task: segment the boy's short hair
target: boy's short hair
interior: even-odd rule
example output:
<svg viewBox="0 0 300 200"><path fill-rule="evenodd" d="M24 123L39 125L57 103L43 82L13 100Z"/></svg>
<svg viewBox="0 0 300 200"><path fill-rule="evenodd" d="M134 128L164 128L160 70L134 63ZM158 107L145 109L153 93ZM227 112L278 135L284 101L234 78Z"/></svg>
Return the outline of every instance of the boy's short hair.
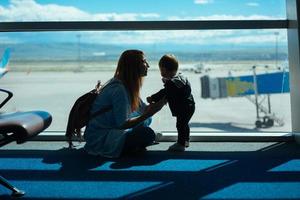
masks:
<svg viewBox="0 0 300 200"><path fill-rule="evenodd" d="M167 54L163 56L162 57L159 62L159 66L166 69L166 70L171 71L177 71L178 69L178 62L175 56L171 54Z"/></svg>

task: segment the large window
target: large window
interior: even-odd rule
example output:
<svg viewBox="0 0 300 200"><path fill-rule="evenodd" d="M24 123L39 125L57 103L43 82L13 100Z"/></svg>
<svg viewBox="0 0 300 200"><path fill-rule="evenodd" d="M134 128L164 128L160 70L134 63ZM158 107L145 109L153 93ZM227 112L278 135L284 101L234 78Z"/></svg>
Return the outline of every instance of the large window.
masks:
<svg viewBox="0 0 300 200"><path fill-rule="evenodd" d="M273 126L267 128L255 129L255 121L257 120L255 104L248 97L253 99L254 95L247 95L238 97L224 96L217 97L211 96L207 98L203 94L201 83L201 77L207 76L212 79L246 76L253 77L253 65L257 75L269 73L288 72L287 53L287 35L285 30L275 29L264 29L260 30L208 30L198 31L194 30L184 31L119 31L83 32L35 32L1 33L2 44L0 46L0 54L7 48L11 49L10 72L0 79L1 86L14 92L15 98L2 109L6 111L28 110L39 109L49 111L53 116L53 122L47 130L54 131L64 131L66 126L68 113L77 97L87 91L93 88L97 80L106 81L113 75L120 53L126 49L138 48L144 51L150 64L150 72L145 80L142 95L143 99L162 88L161 78L158 69L158 60L163 54L170 53L175 54L180 62L180 70L187 76L191 83L196 104L196 111L190 123L192 133L197 132L263 132L268 131L275 132L280 131L291 132L290 102L289 93L283 90L270 95L271 113L265 113L260 110L259 117L274 115L283 122L275 121ZM153 128L158 131L176 132L176 119L172 117L167 105L160 113L153 118ZM259 94L260 105L268 109L268 96ZM283 81L278 84L285 85Z"/></svg>
<svg viewBox="0 0 300 200"><path fill-rule="evenodd" d="M163 54L170 53L176 55L180 63L180 69L190 80L196 104L196 111L190 123L192 134L199 132L291 132L291 121L290 100L288 80L289 76L287 45L287 35L286 6L284 0L190 0L142 1L134 0L124 1L114 0L110 1L56 0L2 0L0 4L0 54L9 48L11 53L9 67L11 71L0 79L1 87L12 90L15 96L11 102L4 107L2 111L10 111L39 109L49 111L53 116L53 122L47 130L59 132L65 130L69 111L76 98L83 93L93 88L97 80L106 81L113 75L117 61L122 51L134 48L144 50L151 67L149 74L145 80L142 95L143 99L160 89L162 84L157 65L159 59ZM152 126L156 131L176 132L176 123L167 106L153 118ZM254 77L268 89L272 89L271 95L260 94L256 97L253 85L242 81L245 79L254 81ZM274 120L271 126L265 124L257 126L257 121L268 120L270 116ZM277 76L271 84L265 79L259 78L269 74ZM226 94L220 91L227 87ZM215 92L217 86L219 91L218 96ZM237 95L241 91L245 93Z"/></svg>

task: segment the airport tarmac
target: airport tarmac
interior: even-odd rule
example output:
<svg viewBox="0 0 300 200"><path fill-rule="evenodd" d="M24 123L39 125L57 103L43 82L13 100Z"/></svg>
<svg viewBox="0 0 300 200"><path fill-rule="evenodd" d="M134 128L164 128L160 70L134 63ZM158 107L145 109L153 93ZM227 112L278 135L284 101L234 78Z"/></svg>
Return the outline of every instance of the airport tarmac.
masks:
<svg viewBox="0 0 300 200"><path fill-rule="evenodd" d="M92 89L98 80L104 82L113 76L114 71L99 71L95 72L82 72L78 73L70 72L33 72L29 73L23 72L10 72L0 79L1 88L11 90L14 94L13 99L0 110L3 112L8 112L34 110L45 110L51 113L53 117L53 121L47 131L57 131L64 132L66 125L69 111L77 97ZM185 74L191 82L193 95L196 102L196 111L190 122L191 134L199 132L243 132L247 133L264 132L291 132L291 122L290 99L289 93L271 95L271 109L278 117L284 120L285 124L282 127L275 123L273 127L268 128L256 129L254 124L256 120L256 110L255 105L245 98L240 97L217 99L205 99L201 98L201 92L200 77L204 74L197 74L186 70ZM175 118L171 116L168 106L165 106L158 114L153 117L152 128L157 131L168 132L176 132L176 122ZM161 76L157 70L149 71L148 75L145 79L141 94L143 100L150 95L162 88ZM210 72L210 76L226 76L226 73L217 72L219 73ZM1 98L6 97L2 93ZM261 103L267 102L266 99ZM264 99L260 98L261 102ZM250 71L245 73L252 73Z"/></svg>

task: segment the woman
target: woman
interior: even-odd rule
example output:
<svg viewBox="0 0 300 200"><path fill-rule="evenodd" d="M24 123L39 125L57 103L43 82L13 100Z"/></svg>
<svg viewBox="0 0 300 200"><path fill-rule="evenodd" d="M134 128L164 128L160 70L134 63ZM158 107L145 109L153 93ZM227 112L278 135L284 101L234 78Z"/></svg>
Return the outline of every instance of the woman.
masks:
<svg viewBox="0 0 300 200"><path fill-rule="evenodd" d="M103 108L111 106L112 109L91 119L85 131L84 137L86 141L85 150L90 154L95 155L99 155L107 157L118 157L124 153L142 150L146 147L152 144L155 139L155 132L148 126L151 119L150 117L160 110L165 105L165 99L153 104L146 106L142 101L140 97L140 90L142 85L143 79L147 74L149 66L142 51L136 50L128 50L123 52L118 62L118 65L113 78L107 82L93 104L91 111L93 113Z"/></svg>

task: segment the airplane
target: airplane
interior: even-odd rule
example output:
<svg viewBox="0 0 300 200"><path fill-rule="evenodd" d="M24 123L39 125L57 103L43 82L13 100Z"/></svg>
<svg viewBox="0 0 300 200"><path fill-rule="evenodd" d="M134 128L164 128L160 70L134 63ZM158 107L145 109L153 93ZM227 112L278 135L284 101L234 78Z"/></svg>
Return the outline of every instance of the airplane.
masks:
<svg viewBox="0 0 300 200"><path fill-rule="evenodd" d="M9 62L10 54L10 49L8 48L6 48L3 54L0 64L0 78L4 76L9 70L8 66Z"/></svg>
<svg viewBox="0 0 300 200"><path fill-rule="evenodd" d="M195 65L193 69L194 73L205 73L211 71L211 68L210 68L206 66L202 63L199 63Z"/></svg>
<svg viewBox="0 0 300 200"><path fill-rule="evenodd" d="M286 69L286 67L279 71L256 74L255 66L253 66L253 75L238 76L218 77L211 77L207 75L200 77L201 85L201 97L205 99L209 98L214 99L220 98L235 97L245 97L252 103L256 106L256 119L255 124L256 128L267 128L273 126L275 121L279 126L284 126L284 121L280 118L275 115L275 113L271 113L270 94L279 94L286 93L290 92L289 83L289 73ZM268 100L268 105L266 108L262 103L266 99ZM260 113L262 113L266 116L262 117L261 118ZM254 98L250 97L254 95ZM259 101L259 97L262 99Z"/></svg>

